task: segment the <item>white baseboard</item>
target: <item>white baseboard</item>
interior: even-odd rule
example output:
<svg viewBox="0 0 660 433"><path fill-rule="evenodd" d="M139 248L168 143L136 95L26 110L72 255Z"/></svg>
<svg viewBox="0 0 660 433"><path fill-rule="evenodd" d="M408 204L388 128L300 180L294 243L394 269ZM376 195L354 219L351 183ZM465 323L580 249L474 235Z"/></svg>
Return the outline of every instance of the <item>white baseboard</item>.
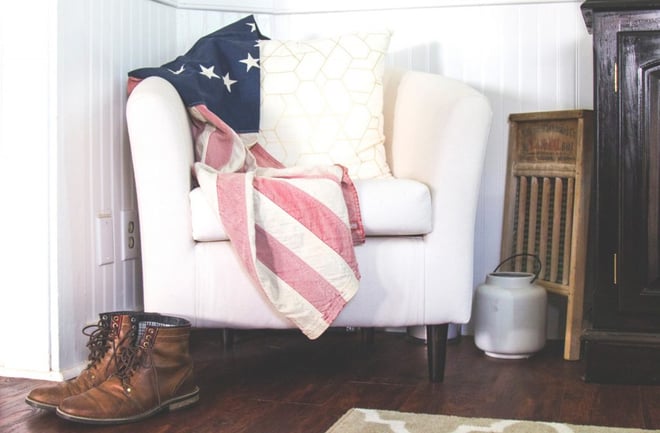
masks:
<svg viewBox="0 0 660 433"><path fill-rule="evenodd" d="M0 376L7 377L31 379L53 381L63 381L77 376L86 367L86 363L81 365L60 371L45 371L27 370L15 369L0 367Z"/></svg>

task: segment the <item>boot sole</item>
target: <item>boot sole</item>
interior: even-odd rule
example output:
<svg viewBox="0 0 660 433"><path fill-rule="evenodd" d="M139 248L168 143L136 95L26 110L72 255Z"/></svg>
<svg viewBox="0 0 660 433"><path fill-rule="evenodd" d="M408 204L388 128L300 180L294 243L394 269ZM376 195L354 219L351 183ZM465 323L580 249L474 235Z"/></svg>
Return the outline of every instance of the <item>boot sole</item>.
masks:
<svg viewBox="0 0 660 433"><path fill-rule="evenodd" d="M71 421L88 424L103 425L113 425L122 424L140 421L165 411L173 411L185 408L198 402L199 400L199 388L195 387L194 391L188 394L175 397L162 403L161 405L143 413L131 417L119 418L91 418L72 415L62 411L57 407L56 414L62 418Z"/></svg>
<svg viewBox="0 0 660 433"><path fill-rule="evenodd" d="M58 406L54 404L50 404L31 399L29 397L25 397L25 402L29 405L37 409L39 409L51 412L55 412Z"/></svg>

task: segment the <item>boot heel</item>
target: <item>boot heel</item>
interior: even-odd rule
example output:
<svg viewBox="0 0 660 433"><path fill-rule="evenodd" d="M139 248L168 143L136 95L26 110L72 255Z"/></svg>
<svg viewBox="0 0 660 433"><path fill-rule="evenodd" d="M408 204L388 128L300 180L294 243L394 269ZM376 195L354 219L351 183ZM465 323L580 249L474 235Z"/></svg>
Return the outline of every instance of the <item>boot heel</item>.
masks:
<svg viewBox="0 0 660 433"><path fill-rule="evenodd" d="M193 393L183 397L173 402L168 405L168 410L173 411L184 408L193 404L197 403L199 400L199 390L197 389Z"/></svg>

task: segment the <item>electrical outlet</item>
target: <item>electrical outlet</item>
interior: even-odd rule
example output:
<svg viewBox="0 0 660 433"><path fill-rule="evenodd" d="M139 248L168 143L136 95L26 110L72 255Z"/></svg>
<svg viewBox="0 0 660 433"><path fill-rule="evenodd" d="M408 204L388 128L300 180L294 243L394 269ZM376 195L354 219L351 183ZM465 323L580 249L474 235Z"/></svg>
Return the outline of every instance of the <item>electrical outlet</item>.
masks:
<svg viewBox="0 0 660 433"><path fill-rule="evenodd" d="M111 214L107 213L101 213L96 218L96 247L97 263L99 266L115 262L114 261L114 243L113 222Z"/></svg>
<svg viewBox="0 0 660 433"><path fill-rule="evenodd" d="M123 210L121 213L121 229L122 233L121 252L121 259L124 261L137 259L139 251L139 236L138 215L136 210Z"/></svg>

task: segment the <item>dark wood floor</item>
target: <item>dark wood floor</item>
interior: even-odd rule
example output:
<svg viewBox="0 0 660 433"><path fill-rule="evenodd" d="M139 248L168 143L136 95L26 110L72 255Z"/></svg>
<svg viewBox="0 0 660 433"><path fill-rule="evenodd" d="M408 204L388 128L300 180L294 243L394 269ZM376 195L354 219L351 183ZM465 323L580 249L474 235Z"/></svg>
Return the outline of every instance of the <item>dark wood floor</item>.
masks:
<svg viewBox="0 0 660 433"><path fill-rule="evenodd" d="M519 361L492 360L476 349L470 337L449 345L445 382L439 385L427 382L425 347L401 334L377 333L373 345L362 344L359 333L330 332L316 341L309 341L296 332L253 332L239 334L234 349L228 352L223 351L222 334L216 331L194 331L191 343L201 397L199 405L176 412L162 414L138 424L110 427L95 427L76 424L61 420L52 414L32 409L22 401L31 388L42 383L35 380L0 378L0 431L5 433L46 432L196 432L323 433L349 408L359 407L430 413L567 422L572 423L660 429L660 387L585 384L581 379L583 363L562 361L561 345L555 342L531 359Z"/></svg>

